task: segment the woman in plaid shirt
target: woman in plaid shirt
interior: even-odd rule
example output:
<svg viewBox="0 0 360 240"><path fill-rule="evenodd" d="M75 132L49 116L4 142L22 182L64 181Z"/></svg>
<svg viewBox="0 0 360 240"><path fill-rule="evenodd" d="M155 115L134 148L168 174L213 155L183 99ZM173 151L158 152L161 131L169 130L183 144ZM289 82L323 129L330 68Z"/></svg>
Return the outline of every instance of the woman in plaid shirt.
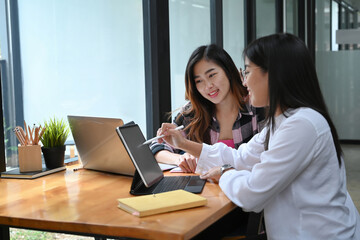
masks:
<svg viewBox="0 0 360 240"><path fill-rule="evenodd" d="M259 127L258 123L263 119L262 109L256 109L250 106L247 95L248 95L246 88L242 85L239 73L234 63L228 53L223 49L213 44L211 45L201 46L194 51L191 56L186 67L185 80L186 91L185 98L190 101L181 109L179 114L175 118L173 123L179 126L183 124L184 128L183 134L189 139L201 143L213 144L218 142L222 142L227 145L237 149L240 144L248 141L259 131ZM174 149L159 138L158 142L153 142L150 147L158 162L179 165L184 172L195 172L197 159L193 156L178 149Z"/></svg>

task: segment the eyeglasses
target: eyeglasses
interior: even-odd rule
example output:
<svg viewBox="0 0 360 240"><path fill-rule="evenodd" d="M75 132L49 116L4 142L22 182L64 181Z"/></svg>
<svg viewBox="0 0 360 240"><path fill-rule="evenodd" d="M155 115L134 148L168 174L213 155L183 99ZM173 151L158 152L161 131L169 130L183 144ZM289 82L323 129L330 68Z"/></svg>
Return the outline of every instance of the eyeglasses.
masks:
<svg viewBox="0 0 360 240"><path fill-rule="evenodd" d="M240 71L242 76L242 81L244 81L247 75L247 74L246 70L242 70Z"/></svg>
<svg viewBox="0 0 360 240"><path fill-rule="evenodd" d="M244 84L247 79L248 74L250 73L245 70L240 69L241 77L242 84ZM259 68L262 68L260 67L251 67L252 70Z"/></svg>
<svg viewBox="0 0 360 240"><path fill-rule="evenodd" d="M241 79L241 80L244 85L244 83L247 77L248 73L249 72L245 72L247 71L245 70L240 69Z"/></svg>

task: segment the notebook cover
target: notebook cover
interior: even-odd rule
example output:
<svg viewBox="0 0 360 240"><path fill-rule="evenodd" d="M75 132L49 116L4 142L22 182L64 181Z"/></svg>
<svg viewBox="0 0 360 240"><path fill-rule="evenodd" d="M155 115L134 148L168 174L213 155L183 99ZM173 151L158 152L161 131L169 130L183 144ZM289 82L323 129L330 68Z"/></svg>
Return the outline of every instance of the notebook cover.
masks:
<svg viewBox="0 0 360 240"><path fill-rule="evenodd" d="M201 196L188 192L184 190L177 190L173 191L155 194L126 198L118 199L118 207L123 210L128 212L137 217L142 217L162 213L168 212L195 207L202 206L207 204L207 199Z"/></svg>

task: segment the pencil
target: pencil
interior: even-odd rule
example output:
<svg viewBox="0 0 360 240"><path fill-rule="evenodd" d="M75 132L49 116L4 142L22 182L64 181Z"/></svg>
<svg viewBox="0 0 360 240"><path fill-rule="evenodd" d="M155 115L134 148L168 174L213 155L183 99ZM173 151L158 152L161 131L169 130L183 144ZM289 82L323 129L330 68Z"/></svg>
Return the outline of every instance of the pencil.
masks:
<svg viewBox="0 0 360 240"><path fill-rule="evenodd" d="M33 145L38 145L39 139L39 127L35 127L34 140Z"/></svg>
<svg viewBox="0 0 360 240"><path fill-rule="evenodd" d="M20 131L18 127L15 127L14 132L17 138L22 146L25 145L25 140L23 138L22 133L21 135Z"/></svg>
<svg viewBox="0 0 360 240"><path fill-rule="evenodd" d="M28 133L27 126L25 120L24 121L24 127L26 135L25 136L25 143L26 145L30 144L30 141Z"/></svg>
<svg viewBox="0 0 360 240"><path fill-rule="evenodd" d="M143 145L145 145L150 143L155 140L165 137L165 135L160 135L162 136L157 136L148 140L143 143ZM182 125L177 127L176 126L175 130L180 130L184 128L184 126Z"/></svg>
<svg viewBox="0 0 360 240"><path fill-rule="evenodd" d="M34 140L33 139L33 130L35 129L31 129L29 125L28 127L30 139L30 145L33 145Z"/></svg>
<svg viewBox="0 0 360 240"><path fill-rule="evenodd" d="M39 142L41 140L42 136L44 133L46 129L46 127L42 127L41 130L40 134L39 135ZM41 125L40 126L41 128Z"/></svg>
<svg viewBox="0 0 360 240"><path fill-rule="evenodd" d="M17 127L18 129L18 131L20 131L22 138L23 136L24 141L24 145L27 145L26 136L26 135L22 127Z"/></svg>

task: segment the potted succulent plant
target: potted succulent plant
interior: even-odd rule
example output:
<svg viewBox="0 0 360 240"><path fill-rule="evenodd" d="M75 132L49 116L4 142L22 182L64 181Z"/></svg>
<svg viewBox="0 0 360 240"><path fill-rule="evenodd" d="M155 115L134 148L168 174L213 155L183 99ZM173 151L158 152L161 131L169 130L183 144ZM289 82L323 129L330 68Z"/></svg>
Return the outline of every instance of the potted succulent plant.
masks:
<svg viewBox="0 0 360 240"><path fill-rule="evenodd" d="M43 153L45 164L48 169L52 169L64 166L65 148L66 150L65 142L69 134L69 128L66 122L62 119L58 119L54 117L49 119L49 121L44 121L44 127L45 129L43 134L40 139L43 145L41 149Z"/></svg>

